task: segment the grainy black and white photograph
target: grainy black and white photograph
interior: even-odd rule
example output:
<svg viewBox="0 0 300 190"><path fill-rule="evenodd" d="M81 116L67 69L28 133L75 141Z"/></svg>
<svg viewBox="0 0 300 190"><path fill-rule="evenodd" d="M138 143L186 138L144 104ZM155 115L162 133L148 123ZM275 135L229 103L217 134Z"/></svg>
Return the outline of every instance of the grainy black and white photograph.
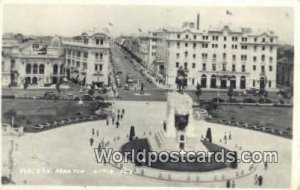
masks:
<svg viewBox="0 0 300 190"><path fill-rule="evenodd" d="M1 91L2 153L1 174L3 187L15 186L136 187L270 188L290 189L292 185L292 156L293 148L294 60L294 7L272 6L218 6L113 4L7 4L3 5L2 20Z"/></svg>

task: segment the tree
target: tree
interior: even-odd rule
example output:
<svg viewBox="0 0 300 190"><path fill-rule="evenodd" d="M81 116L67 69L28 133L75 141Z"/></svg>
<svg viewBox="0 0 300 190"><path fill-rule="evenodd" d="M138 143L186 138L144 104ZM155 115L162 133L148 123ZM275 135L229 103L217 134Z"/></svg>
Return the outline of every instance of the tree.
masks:
<svg viewBox="0 0 300 190"><path fill-rule="evenodd" d="M196 93L198 103L200 103L200 97L202 93L202 91L201 87L199 83L197 83L196 90L195 95Z"/></svg>
<svg viewBox="0 0 300 190"><path fill-rule="evenodd" d="M10 120L12 117L16 117L17 116L17 112L13 109L12 109L8 110L8 111L4 113L4 117Z"/></svg>
<svg viewBox="0 0 300 190"><path fill-rule="evenodd" d="M212 137L211 128L208 128L207 131L206 136L206 140L207 138L210 143L212 142Z"/></svg>
<svg viewBox="0 0 300 190"><path fill-rule="evenodd" d="M233 93L234 95L234 90L232 86L231 85L228 89L227 94L229 97L230 102L232 99Z"/></svg>
<svg viewBox="0 0 300 190"><path fill-rule="evenodd" d="M208 113L212 113L213 111L218 109L218 104L215 102L210 102L206 104L205 109L206 109Z"/></svg>
<svg viewBox="0 0 300 190"><path fill-rule="evenodd" d="M130 126L132 127L130 129L129 140L132 141L135 136L135 131L134 126Z"/></svg>
<svg viewBox="0 0 300 190"><path fill-rule="evenodd" d="M58 77L56 84L56 89L60 96L61 89L60 91L60 84L61 86L60 79Z"/></svg>

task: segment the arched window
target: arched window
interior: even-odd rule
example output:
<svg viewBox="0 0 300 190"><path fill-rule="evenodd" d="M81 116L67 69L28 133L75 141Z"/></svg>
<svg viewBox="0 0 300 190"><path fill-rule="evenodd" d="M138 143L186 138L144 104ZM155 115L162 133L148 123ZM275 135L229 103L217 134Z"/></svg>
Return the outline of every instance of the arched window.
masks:
<svg viewBox="0 0 300 190"><path fill-rule="evenodd" d="M31 64L27 64L26 67L26 74L31 74Z"/></svg>
<svg viewBox="0 0 300 190"><path fill-rule="evenodd" d="M37 84L37 77L33 77L32 80L32 84Z"/></svg>
<svg viewBox="0 0 300 190"><path fill-rule="evenodd" d="M266 85L265 82L266 84L265 79L264 77L260 77L260 81L259 85L260 83L260 88L263 89L264 89Z"/></svg>
<svg viewBox="0 0 300 190"><path fill-rule="evenodd" d="M212 75L210 81L210 87L212 88L216 88L216 83L217 79L216 81L216 75Z"/></svg>
<svg viewBox="0 0 300 190"><path fill-rule="evenodd" d="M226 76L221 76L220 81L221 85L220 88L222 89L226 89L227 87L227 80Z"/></svg>
<svg viewBox="0 0 300 190"><path fill-rule="evenodd" d="M37 74L38 70L38 66L39 65L35 64L33 66L33 74Z"/></svg>
<svg viewBox="0 0 300 190"><path fill-rule="evenodd" d="M230 79L230 87L235 89L236 87L236 77L234 76L233 75Z"/></svg>
<svg viewBox="0 0 300 190"><path fill-rule="evenodd" d="M204 73L201 77L201 86L202 88L206 88L207 84L207 78L205 74Z"/></svg>
<svg viewBox="0 0 300 190"><path fill-rule="evenodd" d="M64 74L64 67L63 63L60 67L60 73L63 74Z"/></svg>
<svg viewBox="0 0 300 190"><path fill-rule="evenodd" d="M53 67L53 74L56 74L54 75L58 74L58 65L56 63Z"/></svg>
<svg viewBox="0 0 300 190"><path fill-rule="evenodd" d="M41 64L39 67L39 74L44 74L44 64Z"/></svg>
<svg viewBox="0 0 300 190"><path fill-rule="evenodd" d="M241 76L240 81L240 89L245 89L246 87L246 77L245 76Z"/></svg>

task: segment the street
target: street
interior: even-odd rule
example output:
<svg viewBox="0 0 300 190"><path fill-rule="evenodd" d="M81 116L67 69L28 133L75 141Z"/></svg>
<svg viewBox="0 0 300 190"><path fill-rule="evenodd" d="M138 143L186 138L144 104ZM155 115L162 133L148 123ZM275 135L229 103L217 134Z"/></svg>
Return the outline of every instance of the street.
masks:
<svg viewBox="0 0 300 190"><path fill-rule="evenodd" d="M146 77L142 75L139 71L140 66L137 66L137 69L135 69L133 63L129 63L131 59L133 62L137 62L131 58L130 57L127 53L121 50L117 45L113 45L112 48L113 65L117 72L117 70L123 72L120 74L118 74L120 78L121 85L122 87L118 88L118 92L120 97L124 100L133 101L165 101L166 99L166 94L167 90L161 89L158 88L154 83L150 83L148 82ZM140 95L140 87L135 90L136 89L132 88L129 90L125 90L124 86L126 83L126 75L129 74L135 79L141 82L143 81L144 83L144 95ZM137 65L140 63L136 63Z"/></svg>

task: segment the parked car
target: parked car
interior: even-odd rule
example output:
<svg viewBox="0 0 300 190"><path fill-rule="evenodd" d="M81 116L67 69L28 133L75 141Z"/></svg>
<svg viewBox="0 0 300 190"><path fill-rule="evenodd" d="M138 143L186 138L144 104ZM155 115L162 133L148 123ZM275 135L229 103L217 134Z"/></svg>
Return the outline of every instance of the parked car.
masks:
<svg viewBox="0 0 300 190"><path fill-rule="evenodd" d="M48 91L50 92L45 92L44 94L44 98L49 99L58 99L58 96L53 92Z"/></svg>
<svg viewBox="0 0 300 190"><path fill-rule="evenodd" d="M215 102L224 103L226 101L224 99L220 98L212 98L212 100L210 101Z"/></svg>
<svg viewBox="0 0 300 190"><path fill-rule="evenodd" d="M238 102L237 99L233 98L229 99L226 101L232 103L237 103Z"/></svg>
<svg viewBox="0 0 300 190"><path fill-rule="evenodd" d="M96 95L95 100L99 100L104 101L104 97L100 96L97 96Z"/></svg>
<svg viewBox="0 0 300 190"><path fill-rule="evenodd" d="M262 104L268 104L272 103L272 100L266 99L260 99L258 102Z"/></svg>
<svg viewBox="0 0 300 190"><path fill-rule="evenodd" d="M244 92L244 95L252 95L256 96L259 95L259 89L253 88L248 88L250 89L246 89Z"/></svg>
<svg viewBox="0 0 300 190"><path fill-rule="evenodd" d="M74 98L74 94L70 93L69 92L66 96L66 99L71 100L75 99Z"/></svg>
<svg viewBox="0 0 300 190"><path fill-rule="evenodd" d="M82 100L93 100L93 97L92 96L88 94L84 94L82 98Z"/></svg>
<svg viewBox="0 0 300 190"><path fill-rule="evenodd" d="M43 126L37 125L31 125L30 127L34 129L39 129L40 130L44 128Z"/></svg>
<svg viewBox="0 0 300 190"><path fill-rule="evenodd" d="M244 98L243 101L243 103L256 103L257 101L251 98Z"/></svg>
<svg viewBox="0 0 300 190"><path fill-rule="evenodd" d="M122 71L119 70L115 73L118 75L122 74Z"/></svg>
<svg viewBox="0 0 300 190"><path fill-rule="evenodd" d="M39 126L45 127L48 128L52 126L50 123L46 122L46 123L39 124Z"/></svg>
<svg viewBox="0 0 300 190"><path fill-rule="evenodd" d="M129 90L130 88L129 89L129 84L125 84L124 87L125 90Z"/></svg>

